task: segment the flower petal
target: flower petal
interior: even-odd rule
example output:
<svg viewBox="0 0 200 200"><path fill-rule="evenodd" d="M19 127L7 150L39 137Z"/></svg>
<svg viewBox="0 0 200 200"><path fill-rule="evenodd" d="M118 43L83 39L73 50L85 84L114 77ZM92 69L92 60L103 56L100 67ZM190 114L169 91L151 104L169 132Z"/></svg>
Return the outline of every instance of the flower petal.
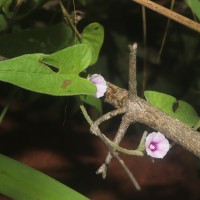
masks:
<svg viewBox="0 0 200 200"><path fill-rule="evenodd" d="M105 93L107 89L106 81L105 80L102 76L97 74L93 74L89 79L94 85L95 83L96 88L97 86L97 91L95 95L98 99L99 98L103 96L104 96Z"/></svg>
<svg viewBox="0 0 200 200"><path fill-rule="evenodd" d="M169 148L170 147L169 142L162 133L158 132L151 132L146 138L145 145L147 154L151 156L151 157L158 158L163 158L166 154L168 152Z"/></svg>

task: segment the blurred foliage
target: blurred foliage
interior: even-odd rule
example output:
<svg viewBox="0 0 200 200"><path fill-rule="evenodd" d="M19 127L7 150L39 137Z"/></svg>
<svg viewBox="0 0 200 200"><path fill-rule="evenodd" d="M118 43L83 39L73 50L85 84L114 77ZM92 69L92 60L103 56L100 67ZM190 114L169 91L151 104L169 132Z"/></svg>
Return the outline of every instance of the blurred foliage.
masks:
<svg viewBox="0 0 200 200"><path fill-rule="evenodd" d="M87 198L68 187L52 178L36 170L22 164L12 159L0 154L0 193L1 193L15 200L28 200L26 199L33 200L56 200L54 199L61 200L89 200Z"/></svg>
<svg viewBox="0 0 200 200"><path fill-rule="evenodd" d="M0 39L0 49L1 55L5 56L6 58L10 58L19 56L24 54L37 53L39 52L44 53L51 53L60 50L69 45L72 41L73 36L72 35L72 31L70 27L63 23L58 23L56 25L39 29L35 29L15 31L12 33L3 35Z"/></svg>

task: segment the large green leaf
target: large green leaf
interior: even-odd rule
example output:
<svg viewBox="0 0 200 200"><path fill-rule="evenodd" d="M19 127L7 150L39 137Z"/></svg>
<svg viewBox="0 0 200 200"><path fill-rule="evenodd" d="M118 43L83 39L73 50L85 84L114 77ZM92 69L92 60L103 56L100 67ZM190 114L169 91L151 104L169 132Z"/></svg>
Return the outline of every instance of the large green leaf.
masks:
<svg viewBox="0 0 200 200"><path fill-rule="evenodd" d="M87 200L89 199L61 183L50 177L34 169L24 165L14 160L0 154L0 193L5 195L15 200Z"/></svg>
<svg viewBox="0 0 200 200"><path fill-rule="evenodd" d="M198 18L200 21L200 1L198 0L185 0L185 1L188 5L192 11Z"/></svg>
<svg viewBox="0 0 200 200"><path fill-rule="evenodd" d="M92 53L92 58L91 65L95 63L97 61L99 54L104 38L104 31L103 26L98 23L92 23L85 27L82 34L82 43L84 43L88 45L91 49Z"/></svg>
<svg viewBox="0 0 200 200"><path fill-rule="evenodd" d="M40 53L52 53L56 51L60 50L68 46L72 39L72 32L71 28L64 23L60 23L53 26L48 27L39 29L23 30L4 35L0 37L0 54L4 56L4 57L11 58L23 55L23 54Z"/></svg>
<svg viewBox="0 0 200 200"><path fill-rule="evenodd" d="M177 101L175 97L169 95L154 91L145 91L144 95L148 102L155 106L164 112L173 117L176 118L192 127L196 126L200 118L195 110L191 105L184 101L179 100Z"/></svg>
<svg viewBox="0 0 200 200"><path fill-rule="evenodd" d="M79 73L87 67L88 67L91 62L92 57L90 48L85 44L77 44L50 55L40 54L30 54L18 57L0 62L0 80L11 83L13 84L32 91L37 92L54 95L76 95L81 94L94 95L96 91L96 87L88 80L80 77Z"/></svg>

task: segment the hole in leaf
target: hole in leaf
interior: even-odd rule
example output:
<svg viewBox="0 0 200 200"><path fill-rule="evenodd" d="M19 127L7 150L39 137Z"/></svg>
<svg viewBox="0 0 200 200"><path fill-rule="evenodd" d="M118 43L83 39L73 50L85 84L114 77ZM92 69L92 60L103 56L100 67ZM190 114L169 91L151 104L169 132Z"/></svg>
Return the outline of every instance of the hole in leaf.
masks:
<svg viewBox="0 0 200 200"><path fill-rule="evenodd" d="M44 58L42 58L38 61L40 61L40 63L44 64L44 65L54 72L57 73L59 72L59 67L55 66L57 65L51 64L50 63L50 62L47 63Z"/></svg>

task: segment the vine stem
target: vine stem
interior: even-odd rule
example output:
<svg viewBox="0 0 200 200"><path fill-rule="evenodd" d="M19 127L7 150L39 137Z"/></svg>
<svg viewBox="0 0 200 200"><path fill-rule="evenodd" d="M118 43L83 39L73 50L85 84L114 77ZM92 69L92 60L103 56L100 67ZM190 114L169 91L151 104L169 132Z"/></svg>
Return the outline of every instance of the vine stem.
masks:
<svg viewBox="0 0 200 200"><path fill-rule="evenodd" d="M150 9L175 21L183 25L200 33L200 23L198 23L186 17L171 10L160 5L149 0L132 0L132 1L142 5Z"/></svg>
<svg viewBox="0 0 200 200"><path fill-rule="evenodd" d="M93 122L87 112L87 111L82 103L80 103L80 108L86 120L90 126L94 123ZM81 102L81 101L80 100L80 102Z"/></svg>

